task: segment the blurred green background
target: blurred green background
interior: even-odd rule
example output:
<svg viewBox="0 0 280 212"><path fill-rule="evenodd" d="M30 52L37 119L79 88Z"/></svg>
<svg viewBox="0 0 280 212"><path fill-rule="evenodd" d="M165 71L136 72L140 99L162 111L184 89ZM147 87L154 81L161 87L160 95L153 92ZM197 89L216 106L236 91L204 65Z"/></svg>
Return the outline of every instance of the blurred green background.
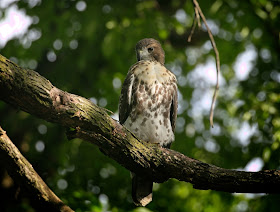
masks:
<svg viewBox="0 0 280 212"><path fill-rule="evenodd" d="M280 23L280 0L256 0L241 1L235 0L220 0L198 1L214 36L221 57L221 85L214 120L214 128L210 129L208 116L215 80L215 57L204 25L195 31L191 43L187 42L194 16L192 2L176 0L151 1L131 0L116 1L34 0L15 1L1 0L0 5L0 53L23 67L35 70L48 79L58 88L90 99L95 103L116 113L113 117L117 119L117 108L121 85L130 66L136 62L134 46L138 40L147 37L153 37L161 42L166 54L166 66L177 75L179 87L179 111L176 132L176 140L171 148L190 157L225 168L255 171L263 169L280 169L280 119L279 115L280 49L279 35ZM76 211L109 211L116 212L131 211L135 212L164 211L216 212L223 211L239 212L252 211L280 211L280 195L250 194L234 194L212 191L202 191L193 189L191 184L172 179L165 183L154 185L154 201L145 208L138 208L133 205L131 197L131 183L129 171L101 153L97 147L79 139L68 141L65 135L65 129L55 124L49 123L12 107L0 101L0 124L20 150L53 191L67 204ZM18 185L10 179L4 168L0 166L0 211L36 211L36 205L22 189L17 196Z"/></svg>

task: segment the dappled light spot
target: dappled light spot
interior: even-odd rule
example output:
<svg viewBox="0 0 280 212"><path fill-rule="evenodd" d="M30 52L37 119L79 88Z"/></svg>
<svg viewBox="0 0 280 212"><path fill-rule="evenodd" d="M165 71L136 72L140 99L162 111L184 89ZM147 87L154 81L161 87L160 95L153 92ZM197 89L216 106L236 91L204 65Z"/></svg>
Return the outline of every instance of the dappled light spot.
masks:
<svg viewBox="0 0 280 212"><path fill-rule="evenodd" d="M233 68L234 68L235 73L238 80L242 81L247 79L254 66L254 62L257 56L257 53L255 48L254 45L251 44L246 46L246 50L238 55Z"/></svg>
<svg viewBox="0 0 280 212"><path fill-rule="evenodd" d="M19 62L18 58L14 57L10 57L9 59L13 62L17 64L19 63Z"/></svg>
<svg viewBox="0 0 280 212"><path fill-rule="evenodd" d="M73 164L71 165L69 165L66 169L67 172L71 172L75 171L75 165Z"/></svg>
<svg viewBox="0 0 280 212"><path fill-rule="evenodd" d="M177 80L179 85L182 87L186 86L187 84L187 77L185 76L181 76L183 75L179 76Z"/></svg>
<svg viewBox="0 0 280 212"><path fill-rule="evenodd" d="M214 123L215 128L214 126L214 128L210 128L210 130L211 134L217 136L221 135L222 132L221 129L220 125L218 123Z"/></svg>
<svg viewBox="0 0 280 212"><path fill-rule="evenodd" d="M177 120L176 125L176 129L175 127L176 132L179 132L180 133L184 131L185 121L186 120L182 117L178 117Z"/></svg>
<svg viewBox="0 0 280 212"><path fill-rule="evenodd" d="M14 185L14 181L13 180L9 175L6 170L4 173L4 174L3 178L1 180L1 184L0 184L3 188L7 189L12 187Z"/></svg>
<svg viewBox="0 0 280 212"><path fill-rule="evenodd" d="M227 31L223 29L220 29L219 34L218 32L218 37L222 38L227 41L230 41L232 38L233 37L231 32Z"/></svg>
<svg viewBox="0 0 280 212"><path fill-rule="evenodd" d="M250 32L248 27L246 26L247 27L243 27L240 33L243 38L245 38L249 35L249 31Z"/></svg>
<svg viewBox="0 0 280 212"><path fill-rule="evenodd" d="M257 39L261 38L261 37L263 33L261 29L259 28L257 28L253 30L253 36Z"/></svg>
<svg viewBox="0 0 280 212"><path fill-rule="evenodd" d="M38 62L36 60L32 59L33 60L29 60L28 63L28 67L33 70L35 70L37 68Z"/></svg>
<svg viewBox="0 0 280 212"><path fill-rule="evenodd" d="M91 201L89 200L84 200L84 203L87 205L91 205Z"/></svg>
<svg viewBox="0 0 280 212"><path fill-rule="evenodd" d="M57 170L58 174L62 176L64 176L67 172L65 168L63 167L59 167Z"/></svg>
<svg viewBox="0 0 280 212"><path fill-rule="evenodd" d="M105 179L109 177L109 173L106 168L102 168L99 173L100 173L100 176Z"/></svg>
<svg viewBox="0 0 280 212"><path fill-rule="evenodd" d="M191 100L191 107L192 105L190 112L192 117L196 117L200 116L205 113L205 114L208 113L211 105L212 98L212 94L211 90L207 90L207 91L199 89L195 89Z"/></svg>
<svg viewBox="0 0 280 212"><path fill-rule="evenodd" d="M179 23L180 22L181 24L185 24L189 25L191 22L191 20L187 20L191 18L186 14L185 10L181 9L180 9L176 11L175 16L175 17Z"/></svg>
<svg viewBox="0 0 280 212"><path fill-rule="evenodd" d="M273 71L272 71L270 75L273 80L279 83L280 83L280 73L275 70Z"/></svg>
<svg viewBox="0 0 280 212"><path fill-rule="evenodd" d="M231 23L235 20L233 14L232 13L228 13L226 17L226 22Z"/></svg>
<svg viewBox="0 0 280 212"><path fill-rule="evenodd" d="M57 182L57 187L61 190L65 190L68 186L68 182L64 179L59 179Z"/></svg>
<svg viewBox="0 0 280 212"><path fill-rule="evenodd" d="M271 53L269 49L263 48L262 48L260 52L260 55L263 60L265 63L269 63L271 60Z"/></svg>
<svg viewBox="0 0 280 212"><path fill-rule="evenodd" d="M38 152L43 152L45 148L45 145L43 141L40 140L36 142L35 147Z"/></svg>
<svg viewBox="0 0 280 212"><path fill-rule="evenodd" d="M119 89L120 88L122 84L120 79L117 77L114 78L112 84L113 82L113 86L115 89Z"/></svg>
<svg viewBox="0 0 280 212"><path fill-rule="evenodd" d="M23 142L20 147L21 151L24 152L28 152L30 149L30 147L28 143L27 142Z"/></svg>
<svg viewBox="0 0 280 212"><path fill-rule="evenodd" d="M54 51L52 50L47 53L47 57L48 61L53 62L55 62L57 58L57 57Z"/></svg>
<svg viewBox="0 0 280 212"><path fill-rule="evenodd" d="M196 147L201 148L204 146L204 142L205 143L203 138L199 136L199 138L198 136L195 140L195 143Z"/></svg>
<svg viewBox="0 0 280 212"><path fill-rule="evenodd" d="M234 37L236 41L241 42L243 39L243 37L242 37L240 32L236 31L238 32L235 32Z"/></svg>
<svg viewBox="0 0 280 212"><path fill-rule="evenodd" d="M105 5L102 7L102 11L105 13L110 13L112 9L110 5Z"/></svg>
<svg viewBox="0 0 280 212"><path fill-rule="evenodd" d="M211 31L213 35L217 35L219 32L219 27L215 20L207 19L207 24ZM203 31L207 31L206 27L204 23L202 23L202 27Z"/></svg>
<svg viewBox="0 0 280 212"><path fill-rule="evenodd" d="M93 193L95 194L99 194L100 192L100 187L96 185L93 184L94 181L91 179L89 181L88 179L87 186L87 190L88 190Z"/></svg>
<svg viewBox="0 0 280 212"><path fill-rule="evenodd" d="M116 22L112 20L110 22L109 20L106 24L106 28L110 29L114 29L112 28L116 27Z"/></svg>
<svg viewBox="0 0 280 212"><path fill-rule="evenodd" d="M74 21L72 25L72 29L75 31L77 31L81 30L82 26L80 22L76 21Z"/></svg>
<svg viewBox="0 0 280 212"><path fill-rule="evenodd" d="M47 132L47 126L42 124L37 127L39 128L37 128L39 133L42 134L46 134Z"/></svg>
<svg viewBox="0 0 280 212"><path fill-rule="evenodd" d="M240 145L244 146L248 146L250 142L250 138L258 131L257 128L257 124L255 124L251 126L250 125L247 121L246 121L242 123L239 129L233 132L232 131L232 136L238 139Z"/></svg>
<svg viewBox="0 0 280 212"><path fill-rule="evenodd" d="M186 99L185 101L182 97L180 100L179 98L178 105L178 112L177 110L178 115L180 115L184 113L188 107L189 105Z"/></svg>
<svg viewBox="0 0 280 212"><path fill-rule="evenodd" d="M71 40L69 44L69 47L74 50L75 49L77 49L78 45L78 41L74 39L75 40Z"/></svg>
<svg viewBox="0 0 280 212"><path fill-rule="evenodd" d="M101 168L100 172L99 172L101 177L105 179L112 175L115 175L116 173L116 168L113 166L109 164L108 163L105 167Z"/></svg>
<svg viewBox="0 0 280 212"><path fill-rule="evenodd" d="M242 10L238 10L236 14L237 17L241 17L244 16L244 12Z"/></svg>
<svg viewBox="0 0 280 212"><path fill-rule="evenodd" d="M95 104L97 104L97 99L95 97L91 97L90 100L92 102Z"/></svg>
<svg viewBox="0 0 280 212"><path fill-rule="evenodd" d="M38 40L42 35L42 33L40 29L38 29L32 28L34 29L30 29L27 34L27 38L32 42Z"/></svg>
<svg viewBox="0 0 280 212"><path fill-rule="evenodd" d="M78 1L76 4L76 9L81 12L85 10L87 6L85 1Z"/></svg>
<svg viewBox="0 0 280 212"><path fill-rule="evenodd" d="M264 165L264 161L259 157L255 157L257 158L254 158L248 162L244 169L246 171L256 172L261 170L262 169Z"/></svg>
<svg viewBox="0 0 280 212"><path fill-rule="evenodd" d="M104 107L107 105L107 99L102 97L103 98L100 98L98 102L99 106Z"/></svg>
<svg viewBox="0 0 280 212"><path fill-rule="evenodd" d="M60 39L56 39L53 43L53 45L54 49L59 50L62 48L63 44L61 40Z"/></svg>
<svg viewBox="0 0 280 212"><path fill-rule="evenodd" d="M38 16L32 16L32 22L34 25L39 23L40 20Z"/></svg>
<svg viewBox="0 0 280 212"><path fill-rule="evenodd" d="M0 3L0 8L4 8L2 9L6 8L11 4L16 1L18 0L1 0Z"/></svg>
<svg viewBox="0 0 280 212"><path fill-rule="evenodd" d="M206 54L212 49L212 45L210 41L208 40L203 44L201 49L204 54Z"/></svg>
<svg viewBox="0 0 280 212"><path fill-rule="evenodd" d="M129 27L131 23L131 22L128 18L124 18L122 21L122 26L125 27Z"/></svg>
<svg viewBox="0 0 280 212"><path fill-rule="evenodd" d="M0 24L0 48L5 46L8 41L14 38L17 38L22 37L27 30L30 25L31 25L32 21L31 17L27 16L25 11L21 9L20 9L15 5L13 5L6 10L6 14L5 18L1 19Z"/></svg>
<svg viewBox="0 0 280 212"><path fill-rule="evenodd" d="M204 145L204 148L209 152L215 153L219 152L220 148L220 147L217 143L212 140L207 140Z"/></svg>
<svg viewBox="0 0 280 212"><path fill-rule="evenodd" d="M244 212L248 210L248 202L246 201L240 201L236 206L236 210L234 211L243 212Z"/></svg>
<svg viewBox="0 0 280 212"><path fill-rule="evenodd" d="M185 129L185 132L188 137L193 137L195 134L195 129L194 125L190 123L189 125L188 123Z"/></svg>
<svg viewBox="0 0 280 212"><path fill-rule="evenodd" d="M257 99L260 101L264 101L266 98L266 93L264 91L260 91L257 95Z"/></svg>
<svg viewBox="0 0 280 212"><path fill-rule="evenodd" d="M106 209L108 206L109 199L107 195L105 194L101 194L99 195L99 199L100 203L104 206L102 207Z"/></svg>
<svg viewBox="0 0 280 212"><path fill-rule="evenodd" d="M207 140L211 138L211 135L209 130L204 130L206 131L203 131L202 135L205 140Z"/></svg>
<svg viewBox="0 0 280 212"><path fill-rule="evenodd" d="M42 0L28 0L27 3L28 1L28 5L31 9L32 8L40 4Z"/></svg>
<svg viewBox="0 0 280 212"><path fill-rule="evenodd" d="M182 67L179 65L175 63L171 64L166 65L167 69L168 69L177 76L180 76L182 73Z"/></svg>
<svg viewBox="0 0 280 212"><path fill-rule="evenodd" d="M201 51L199 48L188 47L188 49L187 47L185 53L187 57L187 61L189 65L194 65L197 61L197 60L201 55L202 52Z"/></svg>
<svg viewBox="0 0 280 212"><path fill-rule="evenodd" d="M93 192L95 194L99 194L100 192L100 187L96 186L92 186L91 192Z"/></svg>
<svg viewBox="0 0 280 212"><path fill-rule="evenodd" d="M206 62L207 63L202 64L198 64L191 72L189 72L187 76L189 84L193 87L200 88L212 86L216 84L216 68L215 61L213 57L209 57ZM225 81L220 72L219 76L220 86L223 86L225 83Z"/></svg>

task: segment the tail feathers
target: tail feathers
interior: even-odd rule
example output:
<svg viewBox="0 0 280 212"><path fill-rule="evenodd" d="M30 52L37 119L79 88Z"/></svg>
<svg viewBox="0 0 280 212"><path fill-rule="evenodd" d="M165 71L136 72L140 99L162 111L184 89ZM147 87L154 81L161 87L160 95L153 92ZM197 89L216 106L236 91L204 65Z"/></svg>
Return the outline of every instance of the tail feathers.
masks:
<svg viewBox="0 0 280 212"><path fill-rule="evenodd" d="M140 206L145 206L152 201L152 195L153 181L150 180L142 177L140 177L132 173L132 198L134 202L135 205Z"/></svg>

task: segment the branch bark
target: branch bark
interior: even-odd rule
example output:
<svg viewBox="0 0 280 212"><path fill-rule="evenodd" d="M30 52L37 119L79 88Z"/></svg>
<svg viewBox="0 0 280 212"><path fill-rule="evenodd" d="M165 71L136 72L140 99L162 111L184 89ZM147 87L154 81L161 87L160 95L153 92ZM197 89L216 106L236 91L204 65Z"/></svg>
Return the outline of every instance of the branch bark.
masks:
<svg viewBox="0 0 280 212"><path fill-rule="evenodd" d="M9 138L4 130L0 126L0 157L1 165L5 167L10 175L15 181L26 189L34 198L38 200L45 209L47 208L50 211L73 212L73 210L62 202L50 189L41 178L33 168L31 164L27 160L20 152L17 148L12 142Z"/></svg>
<svg viewBox="0 0 280 212"><path fill-rule="evenodd" d="M51 122L57 123L65 127L74 128L68 134L68 138L80 138L90 142L98 146L103 153L115 160L129 170L139 175L144 174L156 182L163 182L170 178L175 178L179 180L189 182L193 184L194 188L201 189L209 189L228 192L251 193L279 193L280 187L280 171L276 170L269 170L257 172L249 172L223 169L188 157L178 152L171 150L162 148L154 144L147 143L138 139L125 128L107 114L106 110L97 106L87 99L76 95L65 92L53 86L48 80L41 76L36 72L22 68L0 55L0 99L29 113Z"/></svg>

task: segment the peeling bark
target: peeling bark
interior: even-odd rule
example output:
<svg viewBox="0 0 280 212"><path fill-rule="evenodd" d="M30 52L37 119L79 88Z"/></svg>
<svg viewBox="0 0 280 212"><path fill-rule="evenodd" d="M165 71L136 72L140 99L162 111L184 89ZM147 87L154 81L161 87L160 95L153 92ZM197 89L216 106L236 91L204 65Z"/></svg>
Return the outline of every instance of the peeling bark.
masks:
<svg viewBox="0 0 280 212"><path fill-rule="evenodd" d="M144 174L156 182L163 182L170 178L175 178L179 180L189 182L193 184L194 188L201 189L209 189L228 192L251 193L279 193L280 189L280 171L276 170L271 170L256 172L249 172L223 169L188 157L178 152L160 147L155 144L146 143L138 139L125 128L107 114L106 109L101 108L94 104L89 100L79 96L65 92L55 87L46 79L34 71L21 68L4 57L0 55L0 99L31 114L35 115L45 120L59 124L65 127L75 129L68 132L68 138L81 138L98 146L103 153L116 161L129 170L139 175Z"/></svg>

